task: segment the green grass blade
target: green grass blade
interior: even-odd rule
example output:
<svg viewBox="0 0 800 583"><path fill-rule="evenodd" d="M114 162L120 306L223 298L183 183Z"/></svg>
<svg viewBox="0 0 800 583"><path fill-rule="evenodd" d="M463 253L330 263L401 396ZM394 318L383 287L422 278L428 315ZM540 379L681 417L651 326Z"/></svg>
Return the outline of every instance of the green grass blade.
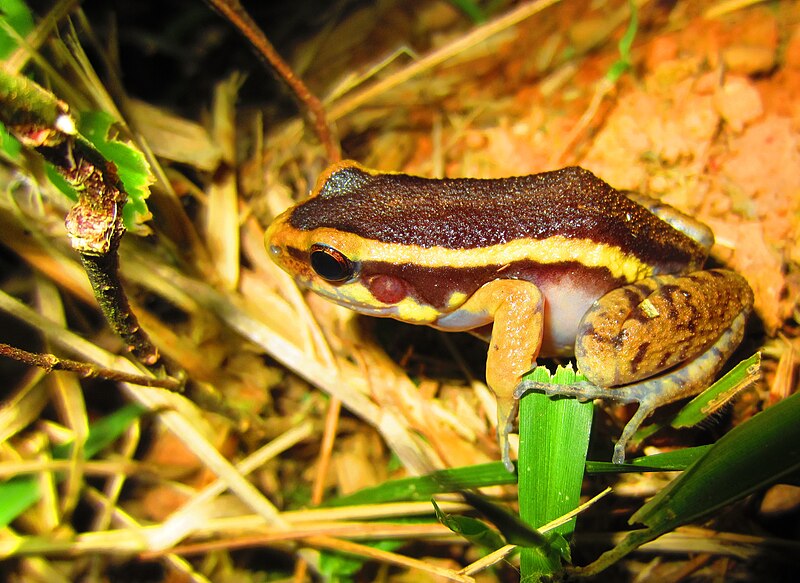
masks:
<svg viewBox="0 0 800 583"><path fill-rule="evenodd" d="M520 450L518 463L520 516L525 523L536 528L578 507L594 406L591 402L583 403L571 398L551 398L539 393L530 393L520 400ZM525 581L561 572L565 545L551 548L550 552L543 552L539 549L521 549L521 579ZM575 374L573 370L561 367L552 378L545 367L538 367L527 378L540 382L569 384L586 379ZM574 528L574 520L558 527L556 532L566 538L570 537Z"/></svg>
<svg viewBox="0 0 800 583"><path fill-rule="evenodd" d="M751 386L759 377L761 357L761 353L757 353L737 365L705 391L686 404L671 421L671 426L675 428L691 427L701 422L717 411L743 390Z"/></svg>
<svg viewBox="0 0 800 583"><path fill-rule="evenodd" d="M466 503L473 507L499 530L508 544L513 544L524 547L542 547L550 542L548 538L540 532L522 521L518 515L512 512L505 507L493 503L482 496L468 492L462 492Z"/></svg>
<svg viewBox="0 0 800 583"><path fill-rule="evenodd" d="M738 426L725 435L700 459L632 517L631 522L640 522L652 528L661 527L673 528L678 525L698 518L750 493L800 468L800 394L795 394Z"/></svg>
<svg viewBox="0 0 800 583"><path fill-rule="evenodd" d="M324 507L333 507L375 504L402 501L425 501L435 494L499 485L515 484L517 477L507 472L501 462L490 463L438 471L428 475L388 481L382 484L327 501ZM707 452L711 446L707 445L636 458L622 465L609 462L593 461L585 461L586 471L590 473L622 473L656 471L679 471L685 469Z"/></svg>
<svg viewBox="0 0 800 583"><path fill-rule="evenodd" d="M712 445L706 445L690 448L685 448L673 451L635 458L623 464L615 464L611 462L586 461L586 471L591 474L610 473L648 472L665 471L680 471L684 470L703 456L711 449Z"/></svg>
<svg viewBox="0 0 800 583"><path fill-rule="evenodd" d="M594 574L606 568L639 546L679 526L701 518L765 486L796 473L800 468L800 394L794 394L733 429L710 448L708 452L631 517L630 523L643 523L647 528L630 533L618 546L604 554L596 561L581 571L586 574Z"/></svg>
<svg viewBox="0 0 800 583"><path fill-rule="evenodd" d="M35 25L33 15L27 5L23 0L4 0L0 4L0 59L7 59L18 46L16 36L23 38L33 31Z"/></svg>
<svg viewBox="0 0 800 583"><path fill-rule="evenodd" d="M485 13L478 3L472 0L450 0L450 3L458 8L472 20L472 22L478 24L486 22L487 18Z"/></svg>
<svg viewBox="0 0 800 583"><path fill-rule="evenodd" d="M620 57L610 68L605 77L611 82L614 83L627 71L632 67L631 51L632 45L638 30L638 8L636 4L633 0L629 0L630 14L629 24L623 36L620 40L618 46Z"/></svg>
<svg viewBox="0 0 800 583"><path fill-rule="evenodd" d="M31 506L39 500L40 494L39 485L36 477L31 475L22 475L0 483L0 498L3 502L0 506L0 527L5 527ZM92 424L84 448L84 456L87 460L109 445L123 433L135 419L142 415L145 410L138 405L130 404L105 417ZM69 455L72 445L68 443L53 447L53 459L66 459Z"/></svg>
<svg viewBox="0 0 800 583"><path fill-rule="evenodd" d="M440 523L456 534L475 544L491 550L496 550L506 544L500 534L492 529L485 523L475 518L447 513L442 511L433 499L432 502L435 514Z"/></svg>
<svg viewBox="0 0 800 583"><path fill-rule="evenodd" d="M428 500L434 494L458 491L496 485L514 484L517 478L505 469L501 461L491 463L438 471L425 476L393 480L371 488L367 488L346 496L341 497L325 502L324 507L332 507L393 502L398 501L417 501Z"/></svg>

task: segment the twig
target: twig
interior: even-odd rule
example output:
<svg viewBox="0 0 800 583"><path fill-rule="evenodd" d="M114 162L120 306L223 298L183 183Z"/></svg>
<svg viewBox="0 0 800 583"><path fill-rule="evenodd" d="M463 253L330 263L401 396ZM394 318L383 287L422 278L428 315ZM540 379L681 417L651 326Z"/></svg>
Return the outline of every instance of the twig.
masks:
<svg viewBox="0 0 800 583"><path fill-rule="evenodd" d="M183 386L181 381L173 377L157 378L141 375L137 375L106 368L89 363L60 358L52 354L29 352L0 342L0 356L4 356L32 366L38 367L48 372L55 370L61 370L74 372L85 378L102 378L113 381L125 382L142 386L164 388L170 390L180 390Z"/></svg>
<svg viewBox="0 0 800 583"><path fill-rule="evenodd" d="M115 164L105 159L89 142L79 135L65 103L57 99L54 95L24 76L11 75L0 69L0 119L9 131L25 146L36 151L58 171L79 193L79 201L70 211L66 219L66 226L73 247L79 254L96 297L103 313L113 330L121 337L135 357L153 372L161 372L161 360L157 350L139 324L131 309L118 275L118 248L125 229L122 219L122 209L127 199L127 195L117 173Z"/></svg>
<svg viewBox="0 0 800 583"><path fill-rule="evenodd" d="M277 52L259 27L242 6L239 0L205 0L239 30L242 35L249 41L258 54L277 74L289 87L298 99L307 109L312 119L314 129L320 141L325 148L330 162L340 161L341 154L337 143L333 136L323 104L309 89Z"/></svg>

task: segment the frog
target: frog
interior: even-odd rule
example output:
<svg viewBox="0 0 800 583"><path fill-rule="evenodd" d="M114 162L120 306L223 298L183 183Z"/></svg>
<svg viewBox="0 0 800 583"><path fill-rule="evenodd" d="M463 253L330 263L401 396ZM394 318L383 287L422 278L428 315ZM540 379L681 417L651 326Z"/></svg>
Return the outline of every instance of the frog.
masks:
<svg viewBox="0 0 800 583"><path fill-rule="evenodd" d="M488 341L486 380L497 401L497 434L503 464L513 472L509 442L521 397L530 390L583 400L608 399L639 405L614 447L613 462L624 463L627 444L643 421L658 407L699 393L707 387L742 340L753 302L753 292L744 277L729 269L703 269L715 237L706 225L655 198L614 188L588 170L575 166L528 175L500 178L432 178L374 170L349 159L329 166L319 177L309 197L276 216L265 232L265 245L272 260L295 279L299 285L360 314L389 318L451 332L470 332ZM522 380L541 358L573 358L587 380L569 385L542 385Z"/></svg>

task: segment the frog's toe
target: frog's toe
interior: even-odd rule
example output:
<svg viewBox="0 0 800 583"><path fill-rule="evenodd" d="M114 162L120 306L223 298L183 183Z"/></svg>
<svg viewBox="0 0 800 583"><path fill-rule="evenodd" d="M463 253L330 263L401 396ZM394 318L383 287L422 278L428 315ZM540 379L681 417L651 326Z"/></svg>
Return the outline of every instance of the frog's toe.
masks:
<svg viewBox="0 0 800 583"><path fill-rule="evenodd" d="M509 472L513 473L515 469L510 457L510 443L509 434L512 433L514 420L516 416L518 403L515 397L508 398L497 394L497 431L498 441L504 466Z"/></svg>
<svg viewBox="0 0 800 583"><path fill-rule="evenodd" d="M626 444L622 443L618 441L614 447L612 458L612 463L619 465L625 463L626 451Z"/></svg>
<svg viewBox="0 0 800 583"><path fill-rule="evenodd" d="M507 438L505 442L501 443L502 453L502 461L505 468L509 473L514 473L515 469L513 462L510 457L510 445Z"/></svg>

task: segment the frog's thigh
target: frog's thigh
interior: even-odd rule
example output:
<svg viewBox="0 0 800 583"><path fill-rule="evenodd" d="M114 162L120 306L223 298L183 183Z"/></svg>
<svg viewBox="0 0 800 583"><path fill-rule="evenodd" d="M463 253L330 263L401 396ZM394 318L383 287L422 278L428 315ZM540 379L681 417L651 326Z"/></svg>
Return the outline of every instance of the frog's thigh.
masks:
<svg viewBox="0 0 800 583"><path fill-rule="evenodd" d="M508 439L516 412L517 400L513 393L523 374L530 370L541 347L543 327L544 299L538 287L528 281L507 279L489 282L480 288L463 307L463 309L488 312L493 318L492 333L487 356L486 373L487 383L496 396L498 409L498 433L504 462L509 468Z"/></svg>
<svg viewBox="0 0 800 583"><path fill-rule="evenodd" d="M746 281L736 273L725 270L707 270L681 276L655 276L612 291L598 300L584 316L578 329L575 352L579 369L595 385L610 387L635 382L697 357L708 349L731 325L737 315L748 312L752 304L752 293Z"/></svg>
<svg viewBox="0 0 800 583"><path fill-rule="evenodd" d="M626 401L639 401L639 406L635 414L626 425L614 448L613 463L620 463L624 461L626 444L634 435L641 424L656 408L674 401L700 393L707 388L732 353L740 343L744 334L746 315L744 312L736 316L730 327L723 332L718 340L702 354L684 365L657 377L615 389L608 389L605 393L619 393L618 397Z"/></svg>

